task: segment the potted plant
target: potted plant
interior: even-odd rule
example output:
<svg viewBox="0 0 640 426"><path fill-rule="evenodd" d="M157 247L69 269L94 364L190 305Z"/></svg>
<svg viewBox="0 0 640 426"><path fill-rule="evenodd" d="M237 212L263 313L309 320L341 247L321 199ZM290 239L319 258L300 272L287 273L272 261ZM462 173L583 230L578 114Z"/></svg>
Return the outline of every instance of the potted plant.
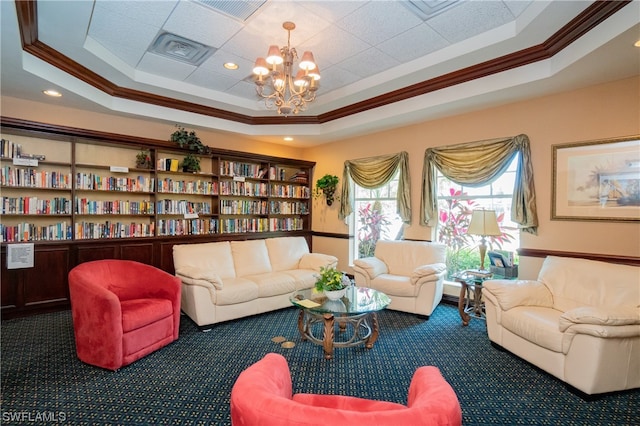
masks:
<svg viewBox="0 0 640 426"><path fill-rule="evenodd" d="M194 172L192 173L198 172L201 170L199 157L191 153L189 153L184 159L182 163L182 168L184 172Z"/></svg>
<svg viewBox="0 0 640 426"><path fill-rule="evenodd" d="M193 130L187 131L183 126L176 125L177 128L178 129L171 134L170 141L177 143L181 148L186 148L199 154L206 154L210 152L210 147L204 145L200 139Z"/></svg>
<svg viewBox="0 0 640 426"><path fill-rule="evenodd" d="M324 292L328 299L333 300L337 300L344 296L347 288L350 284L350 280L345 274L333 267L320 267L320 273L317 277L315 288L318 292Z"/></svg>
<svg viewBox="0 0 640 426"><path fill-rule="evenodd" d="M136 167L138 168L147 169L151 168L151 158L150 151L147 149L143 149L143 150L136 154Z"/></svg>
<svg viewBox="0 0 640 426"><path fill-rule="evenodd" d="M327 205L330 206L332 205L335 197L335 193L337 185L339 181L338 177L334 175L327 174L317 180L316 185L316 189L321 192L325 196Z"/></svg>

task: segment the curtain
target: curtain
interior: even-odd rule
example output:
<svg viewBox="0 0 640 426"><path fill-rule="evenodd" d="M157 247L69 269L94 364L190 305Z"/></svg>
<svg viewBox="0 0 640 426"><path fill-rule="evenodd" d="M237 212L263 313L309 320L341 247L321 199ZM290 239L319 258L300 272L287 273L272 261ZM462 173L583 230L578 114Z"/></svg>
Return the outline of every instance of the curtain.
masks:
<svg viewBox="0 0 640 426"><path fill-rule="evenodd" d="M520 225L520 229L529 233L536 234L538 225L536 203L529 140L526 135L522 134L515 137L487 140L427 149L425 153L423 169L421 203L421 224L430 226L434 226L437 219L437 189L436 168L449 179L458 184L474 187L486 185L492 182L505 171L516 154L520 152L512 201L512 209L511 220Z"/></svg>
<svg viewBox="0 0 640 426"><path fill-rule="evenodd" d="M353 200L350 192L351 180L361 187L368 189L375 189L388 183L399 169L399 180L397 198L397 212L404 223L411 223L410 182L408 163L408 152L403 152L396 154L345 161L342 182L342 193L340 204L339 218L343 219L353 212Z"/></svg>

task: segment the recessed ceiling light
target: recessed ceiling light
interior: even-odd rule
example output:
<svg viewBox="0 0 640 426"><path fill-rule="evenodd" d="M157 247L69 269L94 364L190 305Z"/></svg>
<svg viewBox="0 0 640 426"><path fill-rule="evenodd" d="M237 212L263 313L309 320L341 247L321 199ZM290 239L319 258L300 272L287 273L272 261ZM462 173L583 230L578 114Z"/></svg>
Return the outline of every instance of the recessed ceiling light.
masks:
<svg viewBox="0 0 640 426"><path fill-rule="evenodd" d="M50 90L45 90L42 92L46 95L53 97L61 97L62 95L61 93L55 90L54 90L48 89Z"/></svg>
<svg viewBox="0 0 640 426"><path fill-rule="evenodd" d="M228 62L224 64L224 68L231 70L236 70L239 68L238 64L232 62Z"/></svg>
<svg viewBox="0 0 640 426"><path fill-rule="evenodd" d="M634 45L636 47L640 47L640 40L639 40L635 42Z"/></svg>
<svg viewBox="0 0 640 426"><path fill-rule="evenodd" d="M292 141L294 140L293 137L284 137L284 140L287 141Z"/></svg>

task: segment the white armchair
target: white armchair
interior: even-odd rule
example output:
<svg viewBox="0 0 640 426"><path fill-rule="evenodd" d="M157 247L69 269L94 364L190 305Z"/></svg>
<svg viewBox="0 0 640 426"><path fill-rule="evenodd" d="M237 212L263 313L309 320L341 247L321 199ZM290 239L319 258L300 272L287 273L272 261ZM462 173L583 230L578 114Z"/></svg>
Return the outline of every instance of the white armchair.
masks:
<svg viewBox="0 0 640 426"><path fill-rule="evenodd" d="M446 274L446 247L441 244L418 241L377 241L374 256L355 260L353 266L356 285L372 288L384 292L392 299L388 309L397 310L426 316L430 316L441 300L443 291L443 281Z"/></svg>
<svg viewBox="0 0 640 426"><path fill-rule="evenodd" d="M483 295L485 301L488 337L491 341L544 370L582 392L588 395L640 387L640 268L573 258L547 257L536 280L493 280L484 282Z"/></svg>

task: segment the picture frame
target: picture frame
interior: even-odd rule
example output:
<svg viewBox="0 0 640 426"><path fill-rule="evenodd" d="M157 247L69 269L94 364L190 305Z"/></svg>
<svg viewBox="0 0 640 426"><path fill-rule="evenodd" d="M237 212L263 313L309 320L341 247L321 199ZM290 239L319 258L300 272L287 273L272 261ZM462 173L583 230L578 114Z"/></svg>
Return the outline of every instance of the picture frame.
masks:
<svg viewBox="0 0 640 426"><path fill-rule="evenodd" d="M635 136L553 145L553 167L551 220L616 221L622 222L633 221L640 221L640 135Z"/></svg>

